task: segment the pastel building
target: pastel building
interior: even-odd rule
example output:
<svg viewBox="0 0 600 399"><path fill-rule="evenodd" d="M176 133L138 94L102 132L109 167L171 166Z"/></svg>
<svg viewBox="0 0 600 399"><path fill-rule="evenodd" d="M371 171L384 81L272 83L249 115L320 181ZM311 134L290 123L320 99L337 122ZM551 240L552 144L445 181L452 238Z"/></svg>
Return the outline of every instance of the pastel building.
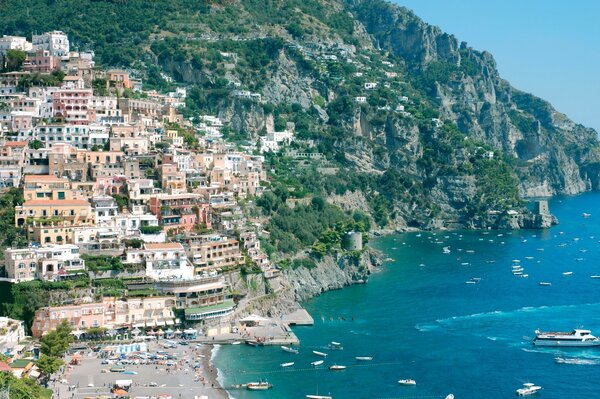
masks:
<svg viewBox="0 0 600 399"><path fill-rule="evenodd" d="M196 224L205 224L209 229L211 225L210 220L209 205L201 194L187 193L183 194L161 194L150 196L149 208L150 212L158 217L159 223L166 232L171 229L192 231Z"/></svg>
<svg viewBox="0 0 600 399"><path fill-rule="evenodd" d="M124 300L117 300L113 298L104 298L102 302L87 303L55 307L47 307L39 309L35 312L32 328L32 335L37 338L54 329L65 320L76 330L84 331L90 328L99 327L110 328L133 327L150 327L170 325L174 324L173 308L176 304L172 296L162 297L131 298Z"/></svg>

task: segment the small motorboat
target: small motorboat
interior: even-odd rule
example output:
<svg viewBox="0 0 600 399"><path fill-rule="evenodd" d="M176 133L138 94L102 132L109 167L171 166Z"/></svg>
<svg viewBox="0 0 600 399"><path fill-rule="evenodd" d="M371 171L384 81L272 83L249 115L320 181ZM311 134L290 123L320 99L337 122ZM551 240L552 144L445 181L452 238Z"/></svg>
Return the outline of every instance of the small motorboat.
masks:
<svg viewBox="0 0 600 399"><path fill-rule="evenodd" d="M299 349L298 351L297 349L285 346L281 346L281 349L286 352L290 353L297 354L299 353Z"/></svg>
<svg viewBox="0 0 600 399"><path fill-rule="evenodd" d="M562 274L565 276L569 276L573 274L574 273L570 271L568 272L563 272Z"/></svg>
<svg viewBox="0 0 600 399"><path fill-rule="evenodd" d="M306 398L309 399L333 399L333 397L331 396L313 395L306 395Z"/></svg>
<svg viewBox="0 0 600 399"><path fill-rule="evenodd" d="M322 365L324 362L323 360L319 360L317 361L312 362L309 364L314 367Z"/></svg>
<svg viewBox="0 0 600 399"><path fill-rule="evenodd" d="M600 279L600 275L594 275L590 276L590 278L595 279Z"/></svg>
<svg viewBox="0 0 600 399"><path fill-rule="evenodd" d="M445 399L454 399L454 395L452 394L450 394L446 396Z"/></svg>
<svg viewBox="0 0 600 399"><path fill-rule="evenodd" d="M373 360L373 357L369 356L358 356L354 358L358 361L369 361Z"/></svg>
<svg viewBox="0 0 600 399"><path fill-rule="evenodd" d="M538 285L543 286L549 286L553 285L549 282L542 282L544 281L538 283L540 284Z"/></svg>
<svg viewBox="0 0 600 399"><path fill-rule="evenodd" d="M518 396L524 396L531 395L536 393L542 389L542 387L534 385L533 383L524 383L522 388L517 389L516 392Z"/></svg>
<svg viewBox="0 0 600 399"><path fill-rule="evenodd" d="M335 364L331 366L330 365L329 370L335 371L339 371L344 370L348 367L341 365L335 365Z"/></svg>
<svg viewBox="0 0 600 399"><path fill-rule="evenodd" d="M582 217L584 218L588 218L592 215L589 213L584 213L586 212L582 213Z"/></svg>
<svg viewBox="0 0 600 399"><path fill-rule="evenodd" d="M513 275L518 276L524 275L523 274L523 272L521 271L513 271Z"/></svg>
<svg viewBox="0 0 600 399"><path fill-rule="evenodd" d="M247 384L246 385L246 389L251 390L267 390L272 388L272 384L271 384L266 381L260 381L258 382L251 382Z"/></svg>
<svg viewBox="0 0 600 399"><path fill-rule="evenodd" d="M333 341L328 344L328 348L331 349L338 350L342 350L343 348L342 344L338 342Z"/></svg>
<svg viewBox="0 0 600 399"><path fill-rule="evenodd" d="M317 351L313 351L313 355L314 354L318 356L325 357L329 356L325 353Z"/></svg>
<svg viewBox="0 0 600 399"><path fill-rule="evenodd" d="M256 347L258 346L262 346L265 345L261 342L260 342L253 340L247 340L244 342L248 345Z"/></svg>
<svg viewBox="0 0 600 399"><path fill-rule="evenodd" d="M398 383L401 385L410 386L414 386L416 385L416 381L412 379L403 379L398 381Z"/></svg>
<svg viewBox="0 0 600 399"><path fill-rule="evenodd" d="M243 342L239 341L235 341L230 344L232 345L239 345Z"/></svg>
<svg viewBox="0 0 600 399"><path fill-rule="evenodd" d="M296 363L292 362L287 362L289 363L283 363L279 365L283 368L294 366L293 365Z"/></svg>

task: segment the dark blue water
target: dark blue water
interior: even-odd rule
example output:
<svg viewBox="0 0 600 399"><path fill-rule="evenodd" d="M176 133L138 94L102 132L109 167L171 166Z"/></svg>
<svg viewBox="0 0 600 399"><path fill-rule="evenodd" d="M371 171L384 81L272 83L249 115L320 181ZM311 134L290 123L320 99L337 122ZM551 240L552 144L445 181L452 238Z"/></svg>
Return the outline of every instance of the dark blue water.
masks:
<svg viewBox="0 0 600 399"><path fill-rule="evenodd" d="M293 329L301 340L300 355L284 353L278 348L222 347L215 359L217 366L224 372L226 384L246 382L266 378L275 386L270 392L231 391L234 398L302 398L307 394L330 394L335 398L410 398L443 397L452 392L456 398L511 398L523 382L533 382L545 388L538 396L545 398L600 398L600 349L535 349L530 342L536 328L551 330L568 330L583 326L600 335L600 280L591 279L590 275L600 275L600 194L588 194L576 197L557 199L551 202L551 211L558 216L561 224L549 230L509 232L450 232L401 234L382 238L371 244L393 259L366 284L327 293L304 304L315 320L315 327L300 327ZM310 352L315 349L330 353L324 365L336 363L350 366L344 371L314 370L308 363L319 359ZM512 273L513 260L519 260L528 278L515 277ZM582 360L587 364L556 364L556 356ZM339 341L345 346L343 351L327 351L326 346L329 341ZM397 381L406 378L416 379L417 387L400 386ZM358 363L354 356L374 356L372 363ZM279 363L295 361L291 369L281 369ZM464 284L473 277L482 279L476 284ZM540 281L551 282L551 286L539 286ZM444 255L442 247L449 247L451 253ZM590 218L582 218L582 212L592 213ZM571 277L561 274L572 271Z"/></svg>

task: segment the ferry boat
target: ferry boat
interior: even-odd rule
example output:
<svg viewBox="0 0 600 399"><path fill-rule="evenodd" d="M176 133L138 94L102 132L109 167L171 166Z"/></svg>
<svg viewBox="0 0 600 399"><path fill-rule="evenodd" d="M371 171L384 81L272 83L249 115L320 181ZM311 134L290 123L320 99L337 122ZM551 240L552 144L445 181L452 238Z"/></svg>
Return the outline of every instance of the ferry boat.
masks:
<svg viewBox="0 0 600 399"><path fill-rule="evenodd" d="M251 382L247 384L246 385L246 389L251 390L267 390L272 388L272 384L271 384L266 381L260 381L258 382Z"/></svg>
<svg viewBox="0 0 600 399"><path fill-rule="evenodd" d="M533 342L534 346L552 346L575 347L579 347L600 346L600 339L592 335L590 330L575 329L571 332L542 332L539 330L535 330L536 336Z"/></svg>
<svg viewBox="0 0 600 399"><path fill-rule="evenodd" d="M534 385L533 383L524 383L522 388L517 389L516 392L518 396L524 396L531 395L536 393L542 389L542 387Z"/></svg>

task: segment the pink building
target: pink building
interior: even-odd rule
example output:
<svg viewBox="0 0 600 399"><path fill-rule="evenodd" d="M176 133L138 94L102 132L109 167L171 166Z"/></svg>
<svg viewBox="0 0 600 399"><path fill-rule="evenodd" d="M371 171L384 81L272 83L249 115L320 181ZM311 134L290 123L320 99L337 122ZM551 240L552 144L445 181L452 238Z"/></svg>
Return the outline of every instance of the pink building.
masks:
<svg viewBox="0 0 600 399"><path fill-rule="evenodd" d="M150 212L158 217L159 223L166 232L171 229L191 231L196 224L206 224L207 229L211 227L211 222L209 209L209 205L201 194L187 193L185 194L159 194L150 197Z"/></svg>
<svg viewBox="0 0 600 399"><path fill-rule="evenodd" d="M91 89L63 89L55 92L53 96L53 102L54 116L64 119L67 124L86 125L92 120L92 112L89 107L92 91Z"/></svg>
<svg viewBox="0 0 600 399"><path fill-rule="evenodd" d="M54 56L47 50L35 50L27 53L26 59L23 65L23 70L28 72L49 73L59 68L60 62L60 58Z"/></svg>

